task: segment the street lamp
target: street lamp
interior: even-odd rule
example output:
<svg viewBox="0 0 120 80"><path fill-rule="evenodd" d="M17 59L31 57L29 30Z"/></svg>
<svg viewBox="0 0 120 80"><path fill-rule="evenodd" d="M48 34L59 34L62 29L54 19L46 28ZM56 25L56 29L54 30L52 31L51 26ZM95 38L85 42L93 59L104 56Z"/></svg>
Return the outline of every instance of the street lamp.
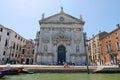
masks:
<svg viewBox="0 0 120 80"><path fill-rule="evenodd" d="M89 71L89 67L88 64L89 66L88 61L89 63L88 59L87 48L86 40L87 42L86 37L86 33L82 34L84 35L84 48L85 46L84 50L85 48L86 60L87 69L88 75L90 73Z"/></svg>

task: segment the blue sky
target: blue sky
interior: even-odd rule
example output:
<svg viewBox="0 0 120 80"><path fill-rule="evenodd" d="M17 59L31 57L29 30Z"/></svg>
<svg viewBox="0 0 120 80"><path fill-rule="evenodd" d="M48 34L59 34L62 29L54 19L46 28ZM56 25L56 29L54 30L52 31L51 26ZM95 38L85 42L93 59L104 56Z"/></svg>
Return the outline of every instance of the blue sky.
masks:
<svg viewBox="0 0 120 80"><path fill-rule="evenodd" d="M27 39L34 39L36 35L36 32L40 30L40 27L38 22L41 18L42 14L45 13L45 17L47 17L55 14L60 12L60 7L63 6L64 10L64 12L78 18L82 15L85 22L84 28L84 32L86 32L88 37L91 37L92 34L97 34L100 30L109 32L115 29L116 28L116 24L120 23L120 0L0 0L0 24L4 25L6 27L11 29L15 31L22 36Z"/></svg>

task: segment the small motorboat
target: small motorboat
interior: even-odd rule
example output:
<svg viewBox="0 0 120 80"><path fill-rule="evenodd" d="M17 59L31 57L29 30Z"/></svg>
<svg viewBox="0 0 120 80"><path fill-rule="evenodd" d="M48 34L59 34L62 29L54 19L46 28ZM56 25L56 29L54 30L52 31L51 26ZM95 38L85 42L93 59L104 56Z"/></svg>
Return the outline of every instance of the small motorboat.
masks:
<svg viewBox="0 0 120 80"><path fill-rule="evenodd" d="M19 74L22 70L24 68L20 67L11 67L6 69L8 70L7 75L14 75Z"/></svg>
<svg viewBox="0 0 120 80"><path fill-rule="evenodd" d="M1 69L0 70L1 76L8 75L15 75L21 72L23 68L21 67L16 67L18 68L14 67L6 67Z"/></svg>
<svg viewBox="0 0 120 80"><path fill-rule="evenodd" d="M0 78L8 74L9 72L9 70L2 68L0 68Z"/></svg>
<svg viewBox="0 0 120 80"><path fill-rule="evenodd" d="M0 78L1 78L6 75L2 74L2 72L0 72L0 73Z"/></svg>

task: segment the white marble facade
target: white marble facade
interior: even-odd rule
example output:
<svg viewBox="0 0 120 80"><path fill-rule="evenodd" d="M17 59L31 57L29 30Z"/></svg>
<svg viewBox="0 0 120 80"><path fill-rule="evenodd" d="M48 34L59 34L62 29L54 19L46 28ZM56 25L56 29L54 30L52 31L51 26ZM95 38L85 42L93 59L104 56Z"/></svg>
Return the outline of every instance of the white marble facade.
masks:
<svg viewBox="0 0 120 80"><path fill-rule="evenodd" d="M83 27L85 22L83 21L81 16L80 15L80 19L74 17L68 14L64 13L63 8L61 8L61 11L57 14L54 15L47 18L44 18L44 14L43 13L42 18L39 22L40 26L40 31L38 32L37 33L35 41L35 59L35 63L38 64L46 64L44 65L53 64L63 64L65 62L71 63L75 63L77 65L85 65L86 63L86 55L84 43L84 36Z"/></svg>

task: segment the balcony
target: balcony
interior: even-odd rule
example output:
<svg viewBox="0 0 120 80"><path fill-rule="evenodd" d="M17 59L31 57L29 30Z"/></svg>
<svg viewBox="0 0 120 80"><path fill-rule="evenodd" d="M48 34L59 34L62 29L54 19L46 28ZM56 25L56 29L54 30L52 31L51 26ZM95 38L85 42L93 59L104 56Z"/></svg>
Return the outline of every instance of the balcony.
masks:
<svg viewBox="0 0 120 80"><path fill-rule="evenodd" d="M120 51L120 48L116 49L119 51Z"/></svg>
<svg viewBox="0 0 120 80"><path fill-rule="evenodd" d="M114 51L112 50L108 53L113 56L117 56L117 53Z"/></svg>

